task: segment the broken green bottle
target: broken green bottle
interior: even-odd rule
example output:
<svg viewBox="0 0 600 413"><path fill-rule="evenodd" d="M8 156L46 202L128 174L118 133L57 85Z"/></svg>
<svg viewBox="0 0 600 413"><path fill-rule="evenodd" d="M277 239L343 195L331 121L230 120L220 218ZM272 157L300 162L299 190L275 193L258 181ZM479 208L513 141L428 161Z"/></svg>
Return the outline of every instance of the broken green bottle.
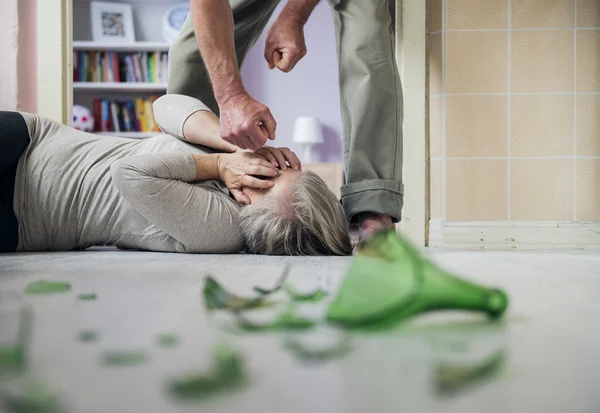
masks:
<svg viewBox="0 0 600 413"><path fill-rule="evenodd" d="M419 252L413 245L393 231L384 231L376 234L361 245L347 275L340 288L337 297L329 308L327 316L330 321L349 327L379 326L383 324L394 323L415 315L433 310L456 309L483 312L494 318L502 315L508 304L508 297L503 291L484 287L468 281L460 279L434 265Z"/></svg>

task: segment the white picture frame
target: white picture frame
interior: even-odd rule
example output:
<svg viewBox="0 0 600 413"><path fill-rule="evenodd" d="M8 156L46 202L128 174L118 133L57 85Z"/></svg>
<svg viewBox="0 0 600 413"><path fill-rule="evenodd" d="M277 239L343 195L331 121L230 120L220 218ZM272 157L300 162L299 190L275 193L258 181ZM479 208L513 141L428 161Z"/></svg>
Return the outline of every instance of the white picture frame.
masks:
<svg viewBox="0 0 600 413"><path fill-rule="evenodd" d="M132 9L131 5L126 3L117 3L92 1L90 4L90 9L92 33L92 39L97 42L118 43L135 43L135 38Z"/></svg>

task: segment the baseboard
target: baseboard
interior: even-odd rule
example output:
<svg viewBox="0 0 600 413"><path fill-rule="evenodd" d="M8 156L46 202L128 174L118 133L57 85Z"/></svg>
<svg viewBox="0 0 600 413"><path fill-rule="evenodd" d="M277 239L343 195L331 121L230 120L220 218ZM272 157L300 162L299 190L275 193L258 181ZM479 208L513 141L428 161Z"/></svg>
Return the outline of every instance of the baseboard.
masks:
<svg viewBox="0 0 600 413"><path fill-rule="evenodd" d="M552 250L556 249L581 250L600 250L600 221L581 221L573 222L539 221L513 222L506 221L490 222L444 222L440 219L430 219L429 247L436 247L466 249L507 250L513 249L528 250Z"/></svg>

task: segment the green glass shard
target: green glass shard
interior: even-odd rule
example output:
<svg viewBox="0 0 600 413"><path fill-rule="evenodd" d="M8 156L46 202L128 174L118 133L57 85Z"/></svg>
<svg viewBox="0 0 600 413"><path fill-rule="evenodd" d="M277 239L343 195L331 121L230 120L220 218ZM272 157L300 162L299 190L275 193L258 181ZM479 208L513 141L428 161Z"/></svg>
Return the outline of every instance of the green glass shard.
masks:
<svg viewBox="0 0 600 413"><path fill-rule="evenodd" d="M371 326L396 322L417 314L433 310L456 309L485 312L491 317L499 317L508 306L508 298L503 291L486 288L459 278L438 268L428 260L411 244L393 231L384 231L377 234L362 244L338 293L328 312L328 320L350 327Z"/></svg>
<svg viewBox="0 0 600 413"><path fill-rule="evenodd" d="M206 277L203 293L205 305L207 309L221 309L235 311L263 306L265 303L265 297L261 295L261 296L250 298L243 297L232 294L225 290L215 279L210 276Z"/></svg>
<svg viewBox="0 0 600 413"><path fill-rule="evenodd" d="M159 346L164 347L175 347L179 342L179 341L176 335L172 334L161 334L158 338L158 342Z"/></svg>
<svg viewBox="0 0 600 413"><path fill-rule="evenodd" d="M9 383L0 390L0 404L1 410L11 413L59 413L61 409L58 402L57 396L42 383L28 378L21 379L16 382Z"/></svg>
<svg viewBox="0 0 600 413"><path fill-rule="evenodd" d="M18 334L16 343L15 343L0 347L0 372L7 371L22 371L26 369L27 365L27 358L26 353L30 340L33 321L33 316L31 308L27 307L22 309L20 313Z"/></svg>
<svg viewBox="0 0 600 413"><path fill-rule="evenodd" d="M307 329L315 326L317 322L297 314L294 306L288 306L284 311L280 313L274 321L265 323L254 322L248 319L241 313L237 313L237 324L239 328L250 331L269 331L296 330Z"/></svg>
<svg viewBox="0 0 600 413"><path fill-rule="evenodd" d="M24 349L21 345L7 345L9 346L0 347L0 372L15 370L20 370L24 368L25 362L25 354Z"/></svg>
<svg viewBox="0 0 600 413"><path fill-rule="evenodd" d="M128 350L126 351L111 351L105 352L102 356L102 363L106 366L128 366L139 365L147 362L147 358L145 354L141 351L133 350Z"/></svg>
<svg viewBox="0 0 600 413"><path fill-rule="evenodd" d="M233 389L241 385L245 382L246 378L244 363L242 358L239 354L229 347L222 344L216 346L213 350L213 361L211 369L207 372L195 373L191 373L175 379L171 380L168 387L171 394L182 399L203 399L223 391Z"/></svg>
<svg viewBox="0 0 600 413"><path fill-rule="evenodd" d="M298 359L305 362L324 362L329 360L341 358L351 351L350 341L348 336L344 336L333 345L326 347L318 347L312 346L299 338L286 338L284 341L284 347L288 350Z"/></svg>
<svg viewBox="0 0 600 413"><path fill-rule="evenodd" d="M78 300L82 300L86 301L96 300L97 298L97 294L93 293L88 293L90 294L79 294L77 297Z"/></svg>
<svg viewBox="0 0 600 413"><path fill-rule="evenodd" d="M289 274L291 266L290 264L286 264L282 273L273 287L269 289L265 289L261 287L254 287L254 291L262 295L268 295L276 292L281 290Z"/></svg>
<svg viewBox="0 0 600 413"><path fill-rule="evenodd" d="M25 293L33 295L47 294L62 293L71 291L71 284L66 282L56 282L50 281L42 280L40 281L32 282L25 288Z"/></svg>
<svg viewBox="0 0 600 413"><path fill-rule="evenodd" d="M461 389L480 380L491 378L499 372L505 360L505 352L500 350L478 363L462 364L452 364L445 362L438 362L435 368L436 389L441 393L450 393Z"/></svg>
<svg viewBox="0 0 600 413"><path fill-rule="evenodd" d="M96 341L99 337L99 335L96 331L92 330L83 330L78 333L78 337L79 341L84 342L92 342Z"/></svg>
<svg viewBox="0 0 600 413"><path fill-rule="evenodd" d="M319 288L318 288L313 291L306 293L301 292L296 289L289 284L291 283L285 283L284 288L287 293L293 301L304 302L316 302L320 301L327 296L326 292Z"/></svg>

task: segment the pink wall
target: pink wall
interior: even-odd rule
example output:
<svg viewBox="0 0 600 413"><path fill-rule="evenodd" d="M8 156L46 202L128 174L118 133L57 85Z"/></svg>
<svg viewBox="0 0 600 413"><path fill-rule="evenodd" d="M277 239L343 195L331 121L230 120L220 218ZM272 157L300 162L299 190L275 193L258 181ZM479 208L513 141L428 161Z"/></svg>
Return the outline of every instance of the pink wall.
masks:
<svg viewBox="0 0 600 413"><path fill-rule="evenodd" d="M0 16L0 54L2 61L0 65L0 110L19 110L31 112L37 111L37 0L3 0Z"/></svg>
<svg viewBox="0 0 600 413"><path fill-rule="evenodd" d="M18 0L19 28L18 44L19 48L17 60L17 75L18 81L17 106L19 110L29 112L37 112L37 90L38 66L37 39L38 35L37 30L37 0Z"/></svg>
<svg viewBox="0 0 600 413"><path fill-rule="evenodd" d="M14 110L17 106L17 62L18 40L18 13L17 0L3 0L2 11L0 14L0 54L1 58L0 69L0 110Z"/></svg>

